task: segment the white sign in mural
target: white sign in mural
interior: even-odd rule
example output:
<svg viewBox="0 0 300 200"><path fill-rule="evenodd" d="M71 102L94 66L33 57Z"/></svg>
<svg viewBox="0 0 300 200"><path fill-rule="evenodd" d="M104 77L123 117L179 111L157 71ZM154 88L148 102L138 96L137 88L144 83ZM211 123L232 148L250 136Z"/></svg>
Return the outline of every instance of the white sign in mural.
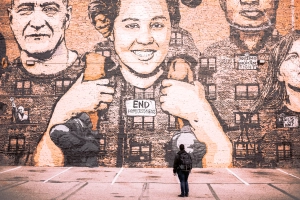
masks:
<svg viewBox="0 0 300 200"><path fill-rule="evenodd" d="M257 55L247 54L243 55L239 55L238 66L239 69L244 70L256 70L258 65Z"/></svg>
<svg viewBox="0 0 300 200"><path fill-rule="evenodd" d="M298 117L296 116L288 116L284 117L283 123L284 127L290 127L290 128L294 127L298 127Z"/></svg>
<svg viewBox="0 0 300 200"><path fill-rule="evenodd" d="M155 101L153 100L127 100L126 103L127 116L155 116L156 114L156 108Z"/></svg>

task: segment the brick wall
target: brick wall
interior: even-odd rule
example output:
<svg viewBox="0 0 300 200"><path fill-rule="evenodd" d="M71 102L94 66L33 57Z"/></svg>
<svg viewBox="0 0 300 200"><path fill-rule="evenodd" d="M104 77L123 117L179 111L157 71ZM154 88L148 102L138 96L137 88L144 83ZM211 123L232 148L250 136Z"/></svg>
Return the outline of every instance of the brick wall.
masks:
<svg viewBox="0 0 300 200"><path fill-rule="evenodd" d="M287 128L277 127L275 124L279 114L276 109L271 112L260 110L259 114L251 115L249 111L262 90L266 78L270 52L276 43L293 29L300 29L300 1L280 0L277 11L275 29L268 33L268 37L257 43L257 48L245 48L246 43L240 42L241 38L250 38L253 36L244 36L237 30L230 29L224 13L220 6L219 0L203 0L201 4L195 8L191 8L180 3L181 21L179 27L172 27L171 39L177 41L170 45L165 62L166 66L161 63L161 69L167 69L157 82L141 92L127 82L126 75L124 79L117 68L118 58L113 48L113 44L107 41L94 27L91 23L88 15L89 0L69 0L72 7L72 17L69 28L65 31L66 48L77 51L80 57L88 52L101 52L104 56L111 57L111 62L115 65L105 72L116 91L115 97L110 107L98 112L92 129L77 109L71 117L62 120L59 124L66 123L68 128L74 130L75 136L57 136L57 146L48 138L48 143L43 136L47 129L53 111L63 94L69 90L88 63L83 57L73 71L59 72L50 76L32 76L20 71L21 62L15 59L21 55L18 46L11 29L7 10L10 6L10 0L2 0L0 4L0 19L1 31L6 43L6 54L12 68L8 70L0 71L0 99L3 111L0 115L0 158L1 164L8 165L16 164L50 166L63 165L92 166L161 167L172 167L174 154L178 151L179 142L187 145L196 162L195 167L207 166L201 161L210 145L195 130L182 129L182 123L184 127L193 126L190 122L182 120L178 117L171 115L160 107L161 81L169 77L166 63L174 57L184 54L188 54L197 62L192 70L194 81L200 81L206 91L206 98L230 143L232 150L232 162L227 166L244 167L273 167L277 165L284 167L299 167L300 152L299 145L299 125ZM145 99L155 102L156 108L156 116L126 116L126 101L136 99L146 93L154 93ZM14 96L17 106L22 105L30 112L30 121L19 124L13 120L13 113L9 98ZM250 70L239 68L239 62L245 54L250 53L256 60L265 60L265 64L257 66ZM33 92L21 95L16 93L19 81L30 81L30 86L21 86ZM37 146L40 141L45 142L55 153L45 153L41 146ZM75 128L77 118L85 123L82 132ZM296 116L299 121L299 112L279 111L289 116ZM217 152L225 149L218 149L217 145L213 145L211 152ZM225 166L220 162L216 161L214 167ZM58 144L59 137L65 137L62 143ZM60 94L56 93L59 87L64 88ZM64 159L56 163L62 155ZM187 78L181 81L190 82ZM255 37L251 43L255 43ZM77 95L74 99L81 97ZM269 122L273 125L267 126Z"/></svg>

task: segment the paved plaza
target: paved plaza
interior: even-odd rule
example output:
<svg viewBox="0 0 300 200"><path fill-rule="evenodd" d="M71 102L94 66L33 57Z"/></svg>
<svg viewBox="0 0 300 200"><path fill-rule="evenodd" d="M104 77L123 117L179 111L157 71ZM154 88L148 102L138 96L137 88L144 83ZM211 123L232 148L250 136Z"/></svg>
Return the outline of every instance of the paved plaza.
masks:
<svg viewBox="0 0 300 200"><path fill-rule="evenodd" d="M93 168L71 167L39 167L17 166L0 166L0 200L10 199L15 200L34 200L53 199L58 200L62 199L79 200L85 199L94 200L126 199L141 200L157 200L182 199L176 195L180 194L180 188L177 176L173 176L171 168L107 168L103 167ZM184 199L216 199L225 200L230 199L245 200L249 199L258 200L268 199L273 200L277 199L279 200L300 199L300 169L274 169L216 168L198 168L192 170L189 180L190 192L190 196Z"/></svg>

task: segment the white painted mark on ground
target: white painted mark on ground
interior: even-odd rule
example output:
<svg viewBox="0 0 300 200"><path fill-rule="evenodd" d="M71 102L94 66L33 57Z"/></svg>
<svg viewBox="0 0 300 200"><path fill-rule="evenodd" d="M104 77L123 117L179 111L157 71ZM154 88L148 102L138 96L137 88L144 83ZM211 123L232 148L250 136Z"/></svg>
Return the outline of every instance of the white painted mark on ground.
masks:
<svg viewBox="0 0 300 200"><path fill-rule="evenodd" d="M228 168L226 168L227 170L228 171L232 174L238 179L246 185L249 185L249 183L248 183L242 179L232 171Z"/></svg>
<svg viewBox="0 0 300 200"><path fill-rule="evenodd" d="M124 168L122 167L118 173L117 173L112 182L111 185L113 185L117 179L119 175L120 175Z"/></svg>
<svg viewBox="0 0 300 200"><path fill-rule="evenodd" d="M4 173L18 169L22 167L23 166L19 166L19 167L14 168L4 171L0 172L0 174Z"/></svg>
<svg viewBox="0 0 300 200"><path fill-rule="evenodd" d="M48 181L57 176L67 171L73 167L69 167L69 168L51 177L43 182L44 183L48 182Z"/></svg>
<svg viewBox="0 0 300 200"><path fill-rule="evenodd" d="M298 177L294 175L284 171L280 169L276 169L279 171L286 174L296 178L299 179L300 179L300 177Z"/></svg>

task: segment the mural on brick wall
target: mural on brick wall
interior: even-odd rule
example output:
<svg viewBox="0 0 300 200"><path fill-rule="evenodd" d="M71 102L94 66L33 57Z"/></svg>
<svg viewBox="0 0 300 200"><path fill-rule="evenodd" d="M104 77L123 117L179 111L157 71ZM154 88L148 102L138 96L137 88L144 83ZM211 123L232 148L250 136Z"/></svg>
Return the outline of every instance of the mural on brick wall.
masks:
<svg viewBox="0 0 300 200"><path fill-rule="evenodd" d="M6 110L1 114L1 148L3 152L1 159L1 163L6 164L21 164L28 165L32 164L32 156L42 135L46 130L53 110L57 101L65 92L74 81L76 81L83 69L83 65L81 65L77 52L69 50L66 46L65 41L65 31L68 27L71 17L71 9L68 5L67 1L27 1L17 0L11 2L11 8L8 9L10 25L20 50L20 56L16 59L8 66L3 68L4 72L1 78L1 99L6 106Z"/></svg>
<svg viewBox="0 0 300 200"><path fill-rule="evenodd" d="M273 108L273 110L283 114L288 111L279 111L283 106L289 108L291 105L283 100L290 95L282 89L277 89L278 81L275 81L276 74L281 73L277 65L281 65L287 54L295 52L289 52L290 47L284 46L286 42L282 42L281 46L273 47L277 44L281 37L275 27L276 23L276 13L280 2L275 0L253 1L232 1L220 0L220 5L225 13L226 19L230 28L230 34L227 39L215 43L206 48L204 52L204 57L200 57L200 69L204 66L203 73L199 72L205 86L206 85L209 100L217 117L222 125L224 131L228 134L233 146L233 165L240 167L274 167L283 160L285 165L299 166L299 136L298 125L289 126L291 129L276 127L272 122L277 119L269 111L261 110L275 105L267 103L271 99L275 102L279 102L278 95L282 102ZM287 114L288 116L293 115L292 120L298 123L298 118L296 114ZM295 81L299 78L290 74L289 77ZM285 51L285 54L278 58L281 51ZM204 69L208 65L212 69ZM282 84L287 81L283 79ZM288 45L293 45L291 41ZM267 123L269 127L265 129ZM276 53L273 49L277 48Z"/></svg>
<svg viewBox="0 0 300 200"><path fill-rule="evenodd" d="M85 9L73 9L71 0L14 0L8 7L8 16L9 24L20 53L18 57L10 62L6 51L10 50L4 37L1 38L0 100L0 155L1 165L69 166L148 167L171 167L180 144L185 144L186 150L192 155L194 167L252 167L299 166L300 152L298 92L299 94L299 32L294 31L282 37L276 27L280 2L276 0L238 0L221 0L217 3L224 15L224 26L228 27L228 36L224 31L222 40L217 39L200 51L193 33L182 28L183 9L197 10L207 6L207 2L199 0L93 0L85 2ZM79 53L67 47L67 30L74 20L71 15L79 15L85 17L100 39L92 44L93 48L87 48ZM79 23L74 30L81 31L87 27ZM81 46L91 43L88 38L89 33L85 33L86 39Z"/></svg>

